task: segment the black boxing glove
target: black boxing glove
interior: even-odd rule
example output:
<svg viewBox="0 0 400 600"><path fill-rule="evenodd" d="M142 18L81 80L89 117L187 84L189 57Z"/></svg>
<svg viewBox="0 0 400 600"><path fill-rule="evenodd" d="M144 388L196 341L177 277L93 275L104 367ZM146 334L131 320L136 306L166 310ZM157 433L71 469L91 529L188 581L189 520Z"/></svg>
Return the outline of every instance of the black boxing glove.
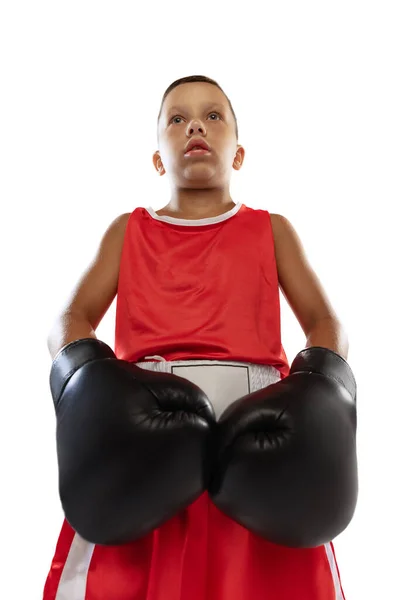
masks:
<svg viewBox="0 0 400 600"><path fill-rule="evenodd" d="M358 491L356 444L356 382L349 365L341 356L326 348L312 347L299 352L292 365L289 376L278 382L239 399L227 408L219 419L215 471L209 490L211 499L223 512L248 529L274 543L290 547L315 547L328 542L341 533L350 523L356 507Z"/></svg>
<svg viewBox="0 0 400 600"><path fill-rule="evenodd" d="M196 500L207 487L210 475L210 437L214 434L215 414L210 401L201 389L187 380L172 374L147 371L131 363L117 359L110 347L97 339L88 338L72 342L60 350L53 362L50 377L50 385L55 407L57 423L56 433L60 498L66 519L77 533L92 543L106 545L117 545L143 537Z"/></svg>

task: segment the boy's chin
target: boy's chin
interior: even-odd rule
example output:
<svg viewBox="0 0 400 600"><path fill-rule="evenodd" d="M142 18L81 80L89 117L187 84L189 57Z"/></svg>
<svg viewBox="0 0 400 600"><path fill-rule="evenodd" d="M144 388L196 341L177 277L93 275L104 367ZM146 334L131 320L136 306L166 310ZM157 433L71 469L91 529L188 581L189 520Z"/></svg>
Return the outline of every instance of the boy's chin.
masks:
<svg viewBox="0 0 400 600"><path fill-rule="evenodd" d="M207 166L197 165L184 168L183 177L179 181L187 187L202 187L206 188L210 187L214 187L216 182L216 170Z"/></svg>

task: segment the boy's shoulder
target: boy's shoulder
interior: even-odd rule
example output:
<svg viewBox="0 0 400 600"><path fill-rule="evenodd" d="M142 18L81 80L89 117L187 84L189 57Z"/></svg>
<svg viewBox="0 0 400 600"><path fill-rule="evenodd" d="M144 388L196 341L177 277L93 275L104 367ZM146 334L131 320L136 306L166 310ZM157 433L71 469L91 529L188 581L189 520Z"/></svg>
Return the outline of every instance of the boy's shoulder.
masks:
<svg viewBox="0 0 400 600"><path fill-rule="evenodd" d="M130 216L131 216L132 212L126 212L128 213L124 213L118 216L117 219L120 223L124 224L128 221Z"/></svg>
<svg viewBox="0 0 400 600"><path fill-rule="evenodd" d="M276 252L281 251L286 253L290 247L294 253L303 253L304 251L300 238L295 228L289 219L280 214L270 213L271 226Z"/></svg>
<svg viewBox="0 0 400 600"><path fill-rule="evenodd" d="M272 228L274 239L276 239L278 235L282 236L284 233L286 227L287 229L288 224L288 220L286 218L279 214L273 213L269 213L270 215L271 226Z"/></svg>
<svg viewBox="0 0 400 600"><path fill-rule="evenodd" d="M131 213L123 213L116 217L112 221L103 235L100 245L100 249L107 247L108 249L116 247L119 252L119 247L122 246L127 226Z"/></svg>
<svg viewBox="0 0 400 600"><path fill-rule="evenodd" d="M111 225L112 226L117 230L121 231L122 233L124 232L130 217L132 213L128 212L129 213L123 213L116 217Z"/></svg>

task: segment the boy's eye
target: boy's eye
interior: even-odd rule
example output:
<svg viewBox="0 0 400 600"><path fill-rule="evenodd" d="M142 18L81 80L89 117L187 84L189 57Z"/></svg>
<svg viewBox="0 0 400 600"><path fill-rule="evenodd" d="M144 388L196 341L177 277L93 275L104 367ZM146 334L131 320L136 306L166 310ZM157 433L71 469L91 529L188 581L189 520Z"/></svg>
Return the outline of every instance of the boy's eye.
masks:
<svg viewBox="0 0 400 600"><path fill-rule="evenodd" d="M180 124L180 123L183 119L183 118L179 116L176 116L171 119L171 123L173 123ZM209 117L214 116L219 119L220 117L219 113L215 112L213 112L209 114ZM213 118L212 120L218 120L214 118Z"/></svg>

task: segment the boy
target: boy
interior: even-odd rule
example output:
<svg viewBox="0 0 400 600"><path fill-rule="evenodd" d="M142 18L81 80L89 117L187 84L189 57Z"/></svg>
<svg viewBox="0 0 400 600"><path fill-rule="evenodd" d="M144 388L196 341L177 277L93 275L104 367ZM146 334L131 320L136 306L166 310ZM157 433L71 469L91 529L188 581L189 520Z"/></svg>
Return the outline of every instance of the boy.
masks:
<svg viewBox="0 0 400 600"><path fill-rule="evenodd" d="M233 203L229 190L231 169L241 169L245 150L239 145L236 119L231 103L217 83L201 75L175 81L164 94L158 121L158 149L152 160L159 175L168 174L172 199L161 211L139 208L116 219L104 235L97 254L55 324L48 341L52 358L51 387L57 415L57 441L61 502L66 516L44 591L44 600L290 600L344 600L332 540L349 524L355 508L357 493L355 438L355 381L347 362L348 338L306 257L297 235L287 218ZM280 339L279 285L307 337L306 349L298 354L290 370ZM117 293L115 353L96 338L95 331Z"/></svg>

